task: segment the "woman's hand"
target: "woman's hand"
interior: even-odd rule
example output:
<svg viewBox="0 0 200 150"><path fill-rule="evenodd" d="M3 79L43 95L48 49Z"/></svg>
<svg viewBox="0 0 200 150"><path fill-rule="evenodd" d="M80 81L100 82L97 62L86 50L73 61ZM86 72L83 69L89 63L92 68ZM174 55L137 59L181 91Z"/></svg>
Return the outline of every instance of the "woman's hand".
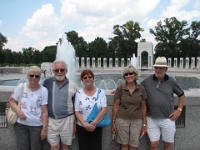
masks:
<svg viewBox="0 0 200 150"><path fill-rule="evenodd" d="M96 126L92 124L88 124L84 125L84 128L89 132L91 132L95 130Z"/></svg>
<svg viewBox="0 0 200 150"><path fill-rule="evenodd" d="M112 133L116 133L117 129L115 123L116 122L112 122L112 130L111 128L112 132Z"/></svg>
<svg viewBox="0 0 200 150"><path fill-rule="evenodd" d="M43 127L41 131L40 137L41 135L41 140L44 140L47 136L47 131L48 129Z"/></svg>
<svg viewBox="0 0 200 150"><path fill-rule="evenodd" d="M147 133L147 127L146 126L142 126L141 131L144 131L142 132Z"/></svg>
<svg viewBox="0 0 200 150"><path fill-rule="evenodd" d="M17 113L18 117L22 120L26 120L26 116L20 108L16 113Z"/></svg>

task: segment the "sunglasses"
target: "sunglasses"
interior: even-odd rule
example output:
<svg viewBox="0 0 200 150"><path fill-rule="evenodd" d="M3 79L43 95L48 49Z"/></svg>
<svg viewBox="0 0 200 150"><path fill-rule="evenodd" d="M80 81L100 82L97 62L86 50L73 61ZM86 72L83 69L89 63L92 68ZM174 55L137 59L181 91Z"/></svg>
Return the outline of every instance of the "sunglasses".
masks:
<svg viewBox="0 0 200 150"><path fill-rule="evenodd" d="M34 78L32 77L36 78L40 78L40 75L29 75L30 78Z"/></svg>
<svg viewBox="0 0 200 150"><path fill-rule="evenodd" d="M85 80L89 78L90 79L94 78L91 76L86 76L82 78Z"/></svg>
<svg viewBox="0 0 200 150"><path fill-rule="evenodd" d="M133 75L135 73L125 73L124 76Z"/></svg>
<svg viewBox="0 0 200 150"><path fill-rule="evenodd" d="M65 70L66 69L54 69L56 70L52 70L57 73L59 72L63 73Z"/></svg>

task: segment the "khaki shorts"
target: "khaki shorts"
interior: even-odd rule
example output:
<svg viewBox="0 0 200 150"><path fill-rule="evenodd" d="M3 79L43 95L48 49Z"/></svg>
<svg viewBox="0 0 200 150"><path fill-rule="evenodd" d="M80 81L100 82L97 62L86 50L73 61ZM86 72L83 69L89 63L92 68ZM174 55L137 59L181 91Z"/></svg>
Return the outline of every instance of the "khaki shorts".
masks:
<svg viewBox="0 0 200 150"><path fill-rule="evenodd" d="M133 147L137 148L139 145L139 135L141 130L142 124L142 119L131 120L127 119L117 118L116 120L117 136L117 142L121 144L125 144L124 145L128 144Z"/></svg>
<svg viewBox="0 0 200 150"><path fill-rule="evenodd" d="M59 144L61 139L61 142L66 145L70 145L72 144L74 128L74 115L72 115L65 118L59 119L54 119L49 117L48 133L47 138L47 139L51 146Z"/></svg>

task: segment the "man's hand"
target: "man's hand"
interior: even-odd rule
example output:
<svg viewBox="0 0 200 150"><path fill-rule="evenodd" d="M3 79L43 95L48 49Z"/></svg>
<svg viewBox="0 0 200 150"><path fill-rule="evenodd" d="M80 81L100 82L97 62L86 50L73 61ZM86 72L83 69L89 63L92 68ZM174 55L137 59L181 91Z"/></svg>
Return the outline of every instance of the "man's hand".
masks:
<svg viewBox="0 0 200 150"><path fill-rule="evenodd" d="M182 113L178 110L173 110L175 111L171 114L170 114L169 118L170 116L171 120L177 120L181 114Z"/></svg>

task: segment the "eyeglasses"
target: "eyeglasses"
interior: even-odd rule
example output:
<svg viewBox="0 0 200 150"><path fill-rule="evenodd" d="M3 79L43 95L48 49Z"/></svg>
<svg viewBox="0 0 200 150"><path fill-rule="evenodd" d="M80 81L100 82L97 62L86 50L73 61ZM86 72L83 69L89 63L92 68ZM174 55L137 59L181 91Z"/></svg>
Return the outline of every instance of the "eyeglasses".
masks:
<svg viewBox="0 0 200 150"><path fill-rule="evenodd" d="M125 73L124 76L133 75L135 73Z"/></svg>
<svg viewBox="0 0 200 150"><path fill-rule="evenodd" d="M34 78L32 77L36 78L40 78L40 75L29 75L30 78Z"/></svg>
<svg viewBox="0 0 200 150"><path fill-rule="evenodd" d="M94 78L91 76L86 76L82 78L85 80L89 78L90 79Z"/></svg>
<svg viewBox="0 0 200 150"><path fill-rule="evenodd" d="M63 73L65 70L66 69L54 69L56 70L52 70L57 73L59 72Z"/></svg>

